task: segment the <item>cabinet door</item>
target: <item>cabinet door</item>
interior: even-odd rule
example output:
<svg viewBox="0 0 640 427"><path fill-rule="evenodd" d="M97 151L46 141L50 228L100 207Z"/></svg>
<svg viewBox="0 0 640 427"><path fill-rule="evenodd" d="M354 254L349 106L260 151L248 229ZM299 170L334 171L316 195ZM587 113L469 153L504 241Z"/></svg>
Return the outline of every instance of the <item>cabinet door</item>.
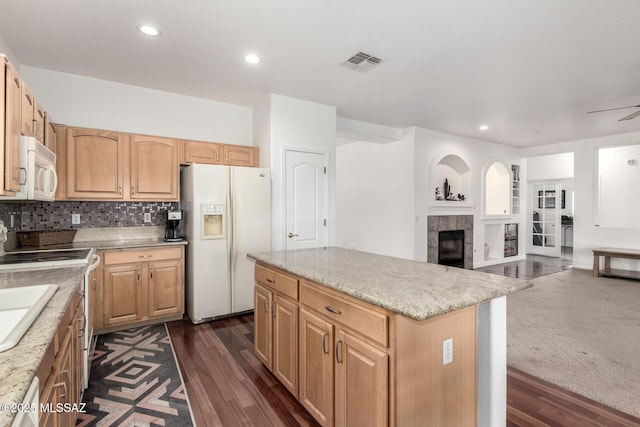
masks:
<svg viewBox="0 0 640 427"><path fill-rule="evenodd" d="M185 162L188 163L216 164L220 164L220 154L221 146L220 144L195 141L185 141Z"/></svg>
<svg viewBox="0 0 640 427"><path fill-rule="evenodd" d="M334 396L333 392L334 362L334 328L332 324L302 307L300 307L300 316L299 363L300 363L299 400L302 404L322 426L333 426L333 406Z"/></svg>
<svg viewBox="0 0 640 427"><path fill-rule="evenodd" d="M24 82L22 82L21 101L21 106L22 110L21 117L21 123L22 134L26 136L35 136L34 127L34 122L35 100L31 92Z"/></svg>
<svg viewBox="0 0 640 427"><path fill-rule="evenodd" d="M20 190L20 139L22 127L22 108L21 104L23 83L11 64L7 63L5 70L5 116L5 134L4 185L4 191L15 192Z"/></svg>
<svg viewBox="0 0 640 427"><path fill-rule="evenodd" d="M40 394L40 402L41 406L45 404L47 408L55 408L56 403L56 385L57 375L53 371L46 381L45 385ZM47 411L40 411L39 416L39 427L54 427L59 424L57 421L57 413L51 409Z"/></svg>
<svg viewBox="0 0 640 427"><path fill-rule="evenodd" d="M44 145L48 148L53 152L56 153L57 131L56 125L52 122L49 114L45 111L44 122Z"/></svg>
<svg viewBox="0 0 640 427"><path fill-rule="evenodd" d="M45 111L34 98L34 107L33 118L34 116L33 130L34 136L39 142L44 143L45 119Z"/></svg>
<svg viewBox="0 0 640 427"><path fill-rule="evenodd" d="M67 130L66 151L66 165L67 199L123 199L123 184L125 149L126 140L123 134L86 129L71 128Z"/></svg>
<svg viewBox="0 0 640 427"><path fill-rule="evenodd" d="M149 317L156 317L183 313L183 271L182 262L178 260L155 262L149 263Z"/></svg>
<svg viewBox="0 0 640 427"><path fill-rule="evenodd" d="M73 327L69 326L57 356L54 369L57 378L55 383L56 391L56 402L65 405L70 405L74 403L73 396L72 371L73 367L72 348ZM75 423L75 412L68 411L66 412L58 412L57 416L58 426L73 426Z"/></svg>
<svg viewBox="0 0 640 427"><path fill-rule="evenodd" d="M366 343L342 330L338 330L336 337L335 415L335 426L388 426L388 357L386 353Z"/></svg>
<svg viewBox="0 0 640 427"><path fill-rule="evenodd" d="M272 366L272 320L271 316L272 296L271 292L258 284L255 284L254 295L254 352L259 360L271 371Z"/></svg>
<svg viewBox="0 0 640 427"><path fill-rule="evenodd" d="M228 145L223 145L223 164L234 166L245 166L252 167L257 165L257 152L256 147Z"/></svg>
<svg viewBox="0 0 640 427"><path fill-rule="evenodd" d="M178 150L178 141L170 139L137 135L133 135L130 150L130 175L131 179L130 196L131 200L178 200L179 175Z"/></svg>
<svg viewBox="0 0 640 427"><path fill-rule="evenodd" d="M104 280L103 287L104 297L103 306L104 326L115 325L135 321L141 318L144 306L142 300L143 296L142 287L142 264L132 264L130 265L108 266L104 268Z"/></svg>
<svg viewBox="0 0 640 427"><path fill-rule="evenodd" d="M296 397L298 396L298 359L298 306L296 302L288 299L279 295L274 295L274 301L273 308L275 312L273 319L273 373L290 392Z"/></svg>

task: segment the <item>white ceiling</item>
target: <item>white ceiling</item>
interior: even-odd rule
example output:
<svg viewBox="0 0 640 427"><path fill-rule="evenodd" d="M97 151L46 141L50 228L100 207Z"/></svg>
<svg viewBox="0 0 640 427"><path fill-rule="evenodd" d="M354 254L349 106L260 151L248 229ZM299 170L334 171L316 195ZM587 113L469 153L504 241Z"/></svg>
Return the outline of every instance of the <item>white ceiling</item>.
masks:
<svg viewBox="0 0 640 427"><path fill-rule="evenodd" d="M338 116L401 128L413 125L517 146L529 146L640 130L640 117L622 123L616 120L636 110L632 109L587 115L586 111L640 104L640 0L401 0L394 2L379 0L189 0L0 0L0 35L22 64L161 90L250 106L260 93L275 93L337 106ZM355 72L339 65L359 50L384 58L385 62L367 73ZM164 35L154 40L137 32L136 25L143 23L156 24ZM253 67L242 60L248 51L259 53L263 62ZM478 126L487 123L491 130L480 133Z"/></svg>

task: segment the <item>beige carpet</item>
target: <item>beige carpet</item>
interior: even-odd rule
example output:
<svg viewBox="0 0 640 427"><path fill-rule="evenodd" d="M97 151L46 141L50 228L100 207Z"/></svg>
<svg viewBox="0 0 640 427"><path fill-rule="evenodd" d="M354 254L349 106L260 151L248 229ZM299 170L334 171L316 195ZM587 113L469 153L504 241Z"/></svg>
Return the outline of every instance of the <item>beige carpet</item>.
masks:
<svg viewBox="0 0 640 427"><path fill-rule="evenodd" d="M534 287L508 296L507 305L508 365L526 372L584 396L640 418L640 281L603 278L594 278L590 271L574 269L534 279Z"/></svg>

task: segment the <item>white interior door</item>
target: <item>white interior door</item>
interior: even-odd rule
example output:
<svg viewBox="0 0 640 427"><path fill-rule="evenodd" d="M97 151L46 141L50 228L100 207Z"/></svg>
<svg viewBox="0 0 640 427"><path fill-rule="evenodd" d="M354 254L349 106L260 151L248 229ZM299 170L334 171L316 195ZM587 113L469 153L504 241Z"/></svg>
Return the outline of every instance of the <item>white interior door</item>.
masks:
<svg viewBox="0 0 640 427"><path fill-rule="evenodd" d="M327 154L323 153L292 150L285 150L285 246L286 250L326 246L327 238L327 227L326 223L328 202L327 159Z"/></svg>
<svg viewBox="0 0 640 427"><path fill-rule="evenodd" d="M558 182L541 182L530 184L531 201L529 204L529 228L531 232L528 244L528 253L557 257L561 256L561 184Z"/></svg>

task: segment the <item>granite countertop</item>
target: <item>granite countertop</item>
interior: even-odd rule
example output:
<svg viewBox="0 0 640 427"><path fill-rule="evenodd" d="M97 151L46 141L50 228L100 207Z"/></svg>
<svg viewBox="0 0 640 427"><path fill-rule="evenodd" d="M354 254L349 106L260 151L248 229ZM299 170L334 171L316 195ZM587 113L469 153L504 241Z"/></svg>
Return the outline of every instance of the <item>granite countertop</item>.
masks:
<svg viewBox="0 0 640 427"><path fill-rule="evenodd" d="M247 255L260 263L275 267L364 301L415 320L423 320L456 310L491 300L533 286L530 281L470 270L414 261L335 247L253 253Z"/></svg>
<svg viewBox="0 0 640 427"><path fill-rule="evenodd" d="M59 287L40 314L15 347L11 349L0 353L0 404L17 404L22 402L48 347L53 339L59 324L72 298L73 294L81 288L86 266L81 267L8 272L0 274L0 288L15 287L42 284L57 284ZM0 410L0 427L9 426L16 414Z"/></svg>
<svg viewBox="0 0 640 427"><path fill-rule="evenodd" d="M64 249L70 249L93 248L97 250L120 249L143 247L170 246L173 245L187 245L188 241L185 240L177 242L165 242L163 238L142 238L140 239L127 239L107 240L83 241L57 245L51 245L43 247L18 248L14 251L28 251L41 250Z"/></svg>

